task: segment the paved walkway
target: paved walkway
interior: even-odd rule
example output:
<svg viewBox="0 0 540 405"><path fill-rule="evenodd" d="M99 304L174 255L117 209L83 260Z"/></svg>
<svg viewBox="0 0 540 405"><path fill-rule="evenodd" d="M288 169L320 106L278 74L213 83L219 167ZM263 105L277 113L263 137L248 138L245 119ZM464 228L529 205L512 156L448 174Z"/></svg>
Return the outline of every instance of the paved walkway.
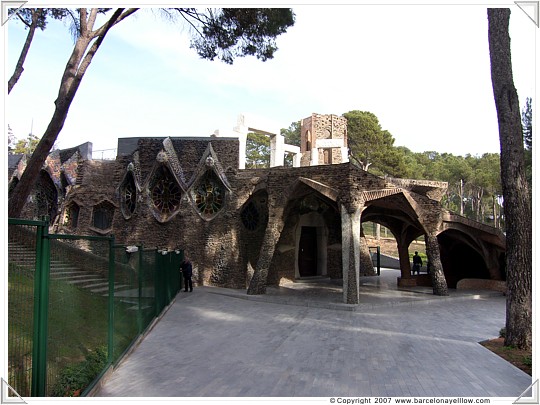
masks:
<svg viewBox="0 0 540 405"><path fill-rule="evenodd" d="M342 304L341 285L330 282L294 283L280 287L269 288L265 296L247 296L245 291L208 287L195 288L193 293L180 292L173 304L144 340L117 368L104 384L97 396L120 397L267 397L454 396L501 397L517 398L532 382L532 378L477 343L496 336L505 322L505 299L502 295L486 292L451 291L451 297L434 297L429 288L415 288L408 291L398 290L395 285L398 272L384 269L380 277L363 277L361 288L361 304L357 306Z"/></svg>

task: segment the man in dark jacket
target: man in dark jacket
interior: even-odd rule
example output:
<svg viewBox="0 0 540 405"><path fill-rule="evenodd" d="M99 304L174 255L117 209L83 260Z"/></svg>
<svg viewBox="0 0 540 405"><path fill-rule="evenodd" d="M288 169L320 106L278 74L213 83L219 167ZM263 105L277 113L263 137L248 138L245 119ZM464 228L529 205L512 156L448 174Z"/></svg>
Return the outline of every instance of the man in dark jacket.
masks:
<svg viewBox="0 0 540 405"><path fill-rule="evenodd" d="M184 291L187 292L189 286L189 291L191 292L193 291L192 276L192 264L186 256L185 256L183 261L180 266L182 273L184 281Z"/></svg>
<svg viewBox="0 0 540 405"><path fill-rule="evenodd" d="M414 276L415 270L418 275L420 272L420 270L423 264L422 260L417 251L416 251L413 257L413 264L412 273Z"/></svg>

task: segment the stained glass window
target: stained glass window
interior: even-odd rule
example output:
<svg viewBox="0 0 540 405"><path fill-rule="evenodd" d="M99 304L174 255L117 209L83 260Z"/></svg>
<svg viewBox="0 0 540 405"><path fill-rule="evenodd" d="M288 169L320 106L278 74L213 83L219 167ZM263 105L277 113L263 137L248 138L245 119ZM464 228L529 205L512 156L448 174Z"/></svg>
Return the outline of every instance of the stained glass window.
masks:
<svg viewBox="0 0 540 405"><path fill-rule="evenodd" d="M125 217L129 218L135 211L137 199L137 191L134 178L132 173L128 172L120 189L121 197L121 203L122 211Z"/></svg>
<svg viewBox="0 0 540 405"><path fill-rule="evenodd" d="M193 191L195 203L198 210L203 216L210 217L219 212L223 206L225 197L222 185L217 178L209 173L207 173L200 181L199 183Z"/></svg>
<svg viewBox="0 0 540 405"><path fill-rule="evenodd" d="M169 214L174 212L178 207L180 203L182 195L181 189L171 173L166 167L162 166L156 171L155 180L151 188L151 197L155 208L164 214Z"/></svg>

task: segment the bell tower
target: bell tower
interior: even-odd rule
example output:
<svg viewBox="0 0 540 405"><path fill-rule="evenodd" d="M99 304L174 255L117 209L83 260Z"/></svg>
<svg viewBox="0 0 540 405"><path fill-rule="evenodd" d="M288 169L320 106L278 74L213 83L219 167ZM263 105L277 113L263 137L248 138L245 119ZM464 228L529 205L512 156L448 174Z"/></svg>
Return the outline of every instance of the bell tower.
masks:
<svg viewBox="0 0 540 405"><path fill-rule="evenodd" d="M311 116L301 120L301 144L300 148L301 158L301 166L312 166L328 164L335 164L348 162L347 131L347 121L345 117L331 114L319 114L313 113Z"/></svg>

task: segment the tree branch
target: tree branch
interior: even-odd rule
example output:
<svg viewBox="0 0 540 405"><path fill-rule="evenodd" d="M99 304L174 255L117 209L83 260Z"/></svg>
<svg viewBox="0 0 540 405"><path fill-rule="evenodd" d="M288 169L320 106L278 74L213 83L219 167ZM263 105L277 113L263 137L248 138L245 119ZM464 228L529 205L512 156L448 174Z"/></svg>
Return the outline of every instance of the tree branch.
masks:
<svg viewBox="0 0 540 405"><path fill-rule="evenodd" d="M31 27L31 24L27 24L29 23L18 13L16 13L17 17L29 28Z"/></svg>
<svg viewBox="0 0 540 405"><path fill-rule="evenodd" d="M139 10L139 8L131 8L126 10L124 9L117 9L108 21L103 26L96 30L91 33L93 38L102 36L107 31L115 25L122 21Z"/></svg>
<svg viewBox="0 0 540 405"><path fill-rule="evenodd" d="M93 27L95 23L96 17L98 13L98 8L92 8L90 14L89 19L88 17L87 28L90 31L94 30L93 29Z"/></svg>
<svg viewBox="0 0 540 405"><path fill-rule="evenodd" d="M26 39L13 74L8 82L8 94L9 94L19 79L22 74L24 70L23 66L31 44L38 24L38 21L44 9L34 9L32 12L32 22L29 26L29 32ZM27 23L19 16L21 15L17 14L26 25Z"/></svg>
<svg viewBox="0 0 540 405"><path fill-rule="evenodd" d="M79 11L79 15L80 25L79 23L80 31L80 35L85 35L88 30L87 25L87 12L86 8L80 8Z"/></svg>

